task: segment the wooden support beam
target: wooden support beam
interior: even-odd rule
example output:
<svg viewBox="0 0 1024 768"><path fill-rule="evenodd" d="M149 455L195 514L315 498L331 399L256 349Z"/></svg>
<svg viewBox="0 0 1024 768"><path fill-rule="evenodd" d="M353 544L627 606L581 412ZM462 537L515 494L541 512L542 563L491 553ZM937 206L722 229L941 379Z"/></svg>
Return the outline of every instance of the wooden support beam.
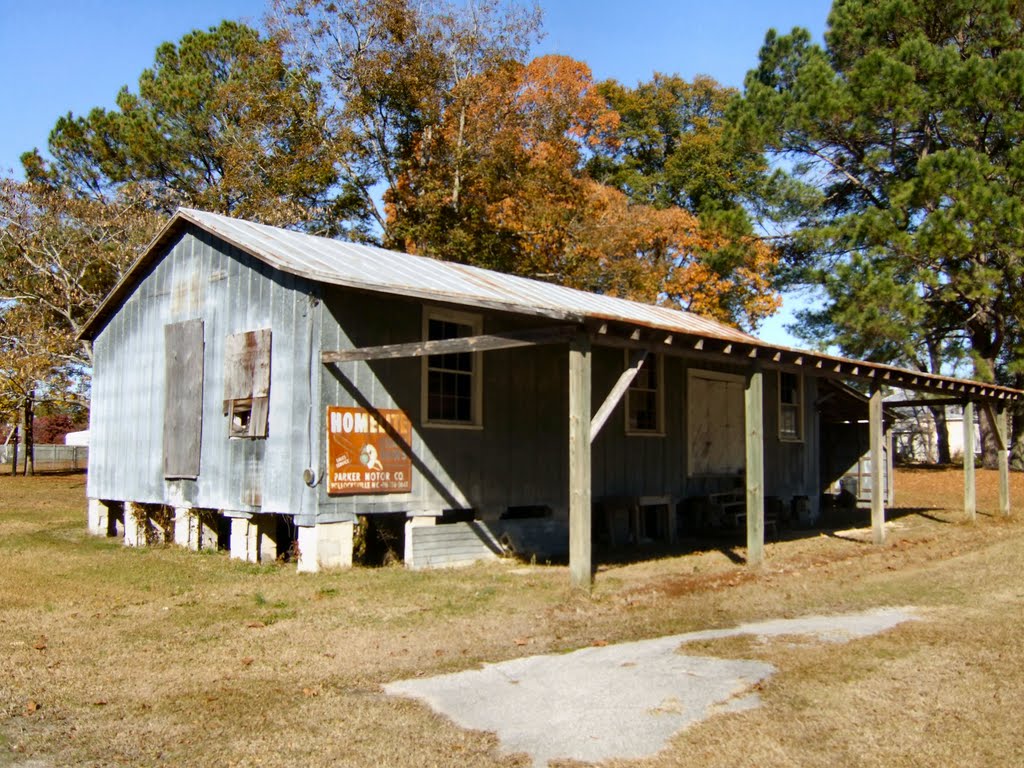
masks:
<svg viewBox="0 0 1024 768"><path fill-rule="evenodd" d="M885 430L884 437L886 456L886 483L888 508L895 508L895 484L894 461L894 436L892 426Z"/></svg>
<svg viewBox="0 0 1024 768"><path fill-rule="evenodd" d="M746 361L763 360L771 362L771 369L804 374L811 368L817 376L844 381L854 379L870 383L881 381L919 391L940 393L940 399L958 403L963 401L969 388L976 400L1018 399L1017 391L973 382L967 383L863 361L838 359L801 350L775 348L769 345L750 344L719 338L680 334L672 346L663 350L666 354L695 360L738 365L742 359ZM632 349L650 347L653 342L650 338L637 339L628 334L603 334L595 333L591 340L596 345ZM914 400L901 401L900 405L918 404ZM958 391L966 394L954 396Z"/></svg>
<svg viewBox="0 0 1024 768"><path fill-rule="evenodd" d="M885 540L885 516L883 467L883 401L880 387L873 385L869 401L869 428L871 488L871 518L874 544L881 545Z"/></svg>
<svg viewBox="0 0 1024 768"><path fill-rule="evenodd" d="M461 338L403 343L336 351L325 351L321 353L322 363L334 363L369 360L393 359L452 353L491 351L501 349L548 344L568 341L576 331L571 325L512 331L495 334L486 334Z"/></svg>
<svg viewBox="0 0 1024 768"><path fill-rule="evenodd" d="M593 566L592 562L591 489L591 350L589 336L580 332L570 340L569 356L569 560L572 587L589 590L592 585Z"/></svg>
<svg viewBox="0 0 1024 768"><path fill-rule="evenodd" d="M885 401L885 408L913 407L934 407L943 406L962 405L964 401L963 398L957 398L921 398L891 401Z"/></svg>
<svg viewBox="0 0 1024 768"><path fill-rule="evenodd" d="M1001 416L1005 419L1005 410L1000 407L994 407L992 403L987 401L982 404L982 408L992 427L992 433L996 443L997 451L1008 450L1007 437L1004 430L1000 431L999 424L999 420Z"/></svg>
<svg viewBox="0 0 1024 768"><path fill-rule="evenodd" d="M630 363L620 376L591 421L590 428L590 443L592 444L640 370L647 356L647 350L635 350L631 356Z"/></svg>
<svg viewBox="0 0 1024 768"><path fill-rule="evenodd" d="M747 565L751 568L759 568L764 562L764 444L763 421L763 373L758 368L748 374L744 400L745 410L746 479Z"/></svg>
<svg viewBox="0 0 1024 768"><path fill-rule="evenodd" d="M1004 404L1000 403L991 415L997 441L999 484L999 511L1002 516L1009 517L1011 513L1010 506L1009 483L1009 448L1007 414L1007 410ZM990 411L993 410L990 404L986 404Z"/></svg>
<svg viewBox="0 0 1024 768"><path fill-rule="evenodd" d="M964 511L967 518L972 522L976 520L976 506L975 457L974 401L968 401L964 404L963 413L963 458L964 480Z"/></svg>

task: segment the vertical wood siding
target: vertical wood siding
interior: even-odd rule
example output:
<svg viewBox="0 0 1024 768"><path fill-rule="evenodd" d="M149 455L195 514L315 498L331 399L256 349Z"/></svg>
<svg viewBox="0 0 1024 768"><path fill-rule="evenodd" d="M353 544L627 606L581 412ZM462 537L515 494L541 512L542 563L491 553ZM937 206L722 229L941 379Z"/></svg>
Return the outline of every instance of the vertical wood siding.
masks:
<svg viewBox="0 0 1024 768"><path fill-rule="evenodd" d="M549 505L564 517L568 501L568 353L565 344L487 352L483 356L483 429L424 426L421 411L421 363L418 358L345 363L323 367L318 431L324 432L327 405L402 409L413 423L414 478L412 492L405 494L330 496L320 489L320 514L323 521L376 512L435 514L450 508L474 508L484 518L494 518L511 506ZM592 493L595 500L608 496L671 496L677 499L728 489L737 477L689 477L687 460L686 387L688 361L665 356L663 384L664 436L626 435L622 402L592 445ZM322 343L324 350L338 350L419 340L422 334L422 303L332 288L326 293ZM818 457L817 428L812 405L817 395L812 379L804 382L805 438L797 444L778 440L778 377L771 371L765 375L765 483L768 496L817 495ZM593 407L596 411L626 364L622 349L595 347L593 354ZM484 334L520 327L524 321L508 316L484 314ZM743 370L713 364L699 368L742 375Z"/></svg>

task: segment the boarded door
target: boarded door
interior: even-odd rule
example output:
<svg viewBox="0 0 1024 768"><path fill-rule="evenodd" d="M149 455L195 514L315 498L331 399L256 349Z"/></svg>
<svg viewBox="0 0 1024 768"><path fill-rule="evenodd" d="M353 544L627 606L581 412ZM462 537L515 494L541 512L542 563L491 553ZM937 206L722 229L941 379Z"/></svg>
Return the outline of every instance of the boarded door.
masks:
<svg viewBox="0 0 1024 768"><path fill-rule="evenodd" d="M166 388L164 422L164 477L197 479L200 469L204 363L203 320L192 320L165 326L165 384Z"/></svg>
<svg viewBox="0 0 1024 768"><path fill-rule="evenodd" d="M741 473L745 465L744 413L744 381L742 377L704 371L690 370L688 378L687 402L689 475L724 475Z"/></svg>

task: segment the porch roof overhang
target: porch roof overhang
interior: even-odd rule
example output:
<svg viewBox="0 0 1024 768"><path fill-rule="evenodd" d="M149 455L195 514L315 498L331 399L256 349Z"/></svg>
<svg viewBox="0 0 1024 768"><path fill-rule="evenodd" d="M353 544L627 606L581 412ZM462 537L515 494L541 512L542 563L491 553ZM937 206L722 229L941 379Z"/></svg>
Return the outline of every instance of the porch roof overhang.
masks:
<svg viewBox="0 0 1024 768"><path fill-rule="evenodd" d="M636 328L626 333L611 332L602 323L592 336L595 343L632 348L642 347L650 351L743 366L756 366L766 369L777 369L845 382L858 382L925 393L936 397L962 402L968 400L998 402L1007 402L1024 399L1024 390L968 379L938 375L887 364L851 358L815 351L772 344L757 339L734 341L686 333L666 333L653 328Z"/></svg>
<svg viewBox="0 0 1024 768"><path fill-rule="evenodd" d="M618 319L591 317L578 325L563 325L431 342L414 342L356 349L322 352L322 362L329 363L392 358L470 351L483 351L566 342L581 329L587 332L593 345L625 348L739 366L790 371L842 382L851 381L928 393L942 399L935 402L964 401L1010 402L1024 397L1023 391L999 385L927 373L885 364L770 344L751 337L741 340L681 332L670 332L657 327L626 323Z"/></svg>

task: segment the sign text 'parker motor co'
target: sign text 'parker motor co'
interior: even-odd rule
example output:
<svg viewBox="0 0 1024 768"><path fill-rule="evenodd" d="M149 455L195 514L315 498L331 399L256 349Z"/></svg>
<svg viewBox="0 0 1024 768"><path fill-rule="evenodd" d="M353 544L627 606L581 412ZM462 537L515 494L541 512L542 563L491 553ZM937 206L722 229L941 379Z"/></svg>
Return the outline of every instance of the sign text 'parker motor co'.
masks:
<svg viewBox="0 0 1024 768"><path fill-rule="evenodd" d="M412 464L409 453L412 442L411 422L403 411L392 409L369 410L353 407L329 406L327 410L327 457L328 461L327 494L392 493L411 492Z"/></svg>

